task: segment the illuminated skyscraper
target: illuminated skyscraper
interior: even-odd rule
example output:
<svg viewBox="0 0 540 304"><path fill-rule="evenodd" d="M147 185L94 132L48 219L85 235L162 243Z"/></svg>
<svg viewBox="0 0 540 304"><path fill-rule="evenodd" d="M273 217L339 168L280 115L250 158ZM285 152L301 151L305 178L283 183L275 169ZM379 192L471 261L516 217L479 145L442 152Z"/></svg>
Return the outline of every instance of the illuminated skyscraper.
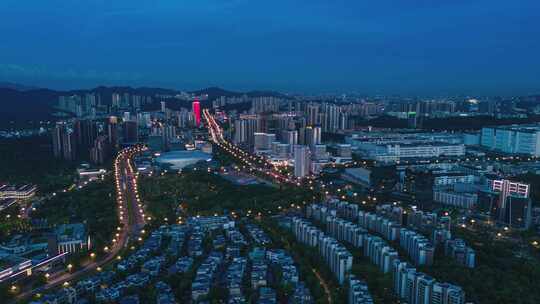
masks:
<svg viewBox="0 0 540 304"><path fill-rule="evenodd" d="M195 99L192 104L192 109L195 120L196 126L199 127L200 127L201 116L200 109L200 104L198 98L195 98Z"/></svg>

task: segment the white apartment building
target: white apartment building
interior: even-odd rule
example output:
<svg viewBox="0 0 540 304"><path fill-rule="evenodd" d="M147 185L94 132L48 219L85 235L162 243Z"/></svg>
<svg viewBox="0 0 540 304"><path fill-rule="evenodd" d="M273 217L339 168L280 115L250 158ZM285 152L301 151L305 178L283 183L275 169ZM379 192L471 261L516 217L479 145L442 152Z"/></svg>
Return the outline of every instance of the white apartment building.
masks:
<svg viewBox="0 0 540 304"><path fill-rule="evenodd" d="M486 148L510 154L524 154L532 156L540 156L540 125L509 125L511 126L487 127L483 128L481 134L481 145Z"/></svg>

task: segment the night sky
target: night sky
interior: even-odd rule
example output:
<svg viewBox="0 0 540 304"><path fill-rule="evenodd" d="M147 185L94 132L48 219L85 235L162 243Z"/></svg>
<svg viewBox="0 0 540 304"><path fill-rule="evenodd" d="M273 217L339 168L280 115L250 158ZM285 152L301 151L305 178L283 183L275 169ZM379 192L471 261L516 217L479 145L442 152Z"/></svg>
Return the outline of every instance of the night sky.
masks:
<svg viewBox="0 0 540 304"><path fill-rule="evenodd" d="M75 88L88 88L99 85L157 86L181 89L196 89L213 85L235 90L270 89L286 92L325 93L355 92L369 94L519 94L540 93L540 0L388 0L367 1L315 0L275 0L271 1L237 0L156 1L118 0L0 0L0 80L60 89Z"/></svg>

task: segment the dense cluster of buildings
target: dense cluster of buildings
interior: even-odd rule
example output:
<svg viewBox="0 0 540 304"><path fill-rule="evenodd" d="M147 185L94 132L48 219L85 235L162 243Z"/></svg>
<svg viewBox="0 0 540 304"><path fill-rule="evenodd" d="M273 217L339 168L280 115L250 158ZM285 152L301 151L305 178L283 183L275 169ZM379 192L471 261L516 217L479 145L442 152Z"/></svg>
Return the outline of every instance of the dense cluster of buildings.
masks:
<svg viewBox="0 0 540 304"><path fill-rule="evenodd" d="M345 142L351 145L355 151L365 158L383 162L391 163L403 160L424 159L428 159L446 156L449 157L457 157L466 155L466 149L461 134L443 133L428 133L405 131L399 132L377 131L355 131L345 138Z"/></svg>
<svg viewBox="0 0 540 304"><path fill-rule="evenodd" d="M530 184L520 182L516 179L512 180L507 178L508 174L500 171L496 164L483 163L473 164L462 164L438 163L425 165L405 165L397 168L399 179L396 188L402 191L402 195L414 203L422 206L431 202L450 207L468 210L485 215L493 221L512 228L525 230L531 227L534 222L532 201L530 195Z"/></svg>
<svg viewBox="0 0 540 304"><path fill-rule="evenodd" d="M258 154L264 155L277 165L294 166L294 171L296 178L319 173L322 167L328 164L336 162L347 162L351 160L351 149L349 145L335 147L336 152L330 153L327 149L327 145L322 142L322 132L333 133L351 128L348 118L351 112L347 111L346 106L328 103L315 103L293 102L276 98L268 97L255 99L252 102L252 106L248 113L239 114L233 113L229 116L231 126L227 135L234 143Z"/></svg>
<svg viewBox="0 0 540 304"><path fill-rule="evenodd" d="M188 128L199 128L201 124L201 109L200 102L197 97L190 97L191 105L190 109L185 107L174 110L167 108L166 101L161 101L159 109L152 111L145 111L144 109L153 105L156 101L150 96L132 95L128 93L112 93L110 100L104 100L100 94L90 93L83 95L61 96L59 100L58 109L75 115L75 117L57 122L52 131L53 153L55 157L70 160L86 159L98 164L102 164L110 158L113 152L124 146L146 141L153 151L166 151L172 149L186 149L185 145L194 143L190 132L187 139L176 131Z"/></svg>
<svg viewBox="0 0 540 304"><path fill-rule="evenodd" d="M292 286L289 303L307 304L314 302L310 291L302 280L297 264L287 250L276 248L270 249L265 246L272 246L270 239L259 226L247 223L245 228L249 233L249 237L238 228L238 223L225 216L213 216L209 217L189 217L185 224L165 225L152 232L140 247L118 262L113 270L86 278L69 287L63 288L57 292L45 295L38 303L81 303L94 302L101 303L118 302L122 303L128 299L139 299L141 290L155 289L156 303L165 304L182 303L188 301L199 303L209 300L212 293L218 287L226 289L226 303L246 303L248 296L256 299L257 303L267 304L278 303L278 293L275 286ZM172 290L179 286L170 286L164 282L163 277L194 272L191 282L182 282L189 286L189 297L178 299ZM189 277L179 276L185 280ZM252 293L246 294L250 289Z"/></svg>
<svg viewBox="0 0 540 304"><path fill-rule="evenodd" d="M372 130L353 130L346 132L345 142L351 145L354 152L365 158L387 163L393 163L407 161L414 161L427 159L472 157L485 156L486 152L493 152L511 156L540 157L540 127L537 123L505 126L487 127L482 128L480 132L420 132L407 129L388 130L384 129Z"/></svg>
<svg viewBox="0 0 540 304"><path fill-rule="evenodd" d="M512 173L540 170L540 166L526 164L507 166L501 163L486 161L490 157L540 157L540 128L537 124L483 127L481 132L415 132L429 118L487 114L496 116L517 114L505 112L500 101L470 99L460 100L363 100L350 103L346 98L316 102L282 96L251 97L244 95L216 98L212 103L217 119L223 126L225 138L247 151L263 156L275 165L289 167L297 179L317 174L329 165L351 163L354 156L378 165L338 171L342 179L372 193L383 189L408 202L409 207L402 207L400 203L378 205L373 213L364 211L357 205L337 200L307 206L306 219L298 217L291 218L291 228L298 241L314 249L342 285L348 285L348 303L373 303L367 284L352 274L353 250L357 250L381 271L392 275L394 295L408 303L463 304L466 296L460 286L443 283L416 268L428 269L443 253L467 269L476 267L476 252L462 239L453 237L449 216L419 210L430 204L465 210L476 215L480 214L501 225L515 229L528 229L535 222L529 184L512 180ZM183 227L167 227L154 232L143 248L117 264L117 270L130 273L125 279L93 293L96 300L104 302L130 297L126 292L130 287L150 286L166 268L169 275L194 271L190 294L191 301L206 301L216 286L227 288L228 304L245 302L247 289L253 290L258 303L276 303L278 297L273 272L278 268L282 282L293 286L295 303L308 303L312 301L309 290L301 280L294 259L283 249L268 249L272 242L259 226L247 223L242 233L228 217L191 217ZM87 157L95 163L102 163L120 146L141 142L147 142L156 164L179 170L200 161L210 161L212 146L205 141L207 134L201 131L201 102L207 97L179 96L157 96L162 101L170 97L189 102L189 106L173 110L161 101L159 111L145 111L155 97L113 93L110 104L95 93L60 97L58 109L74 114L76 118L58 122L52 131L54 156L70 160ZM358 128L356 124L383 113L407 120L408 129ZM157 285L163 299L170 299L170 287ZM58 253L76 251L77 244L65 243ZM388 175L379 171L378 166L388 166L393 173ZM459 162L479 157L479 162L464 164ZM154 250L166 243L166 254ZM62 295L72 297L73 291L65 289Z"/></svg>
<svg viewBox="0 0 540 304"><path fill-rule="evenodd" d="M409 259L419 266L428 266L433 256L433 248L426 238L408 229L400 228L400 224L389 220L378 215L358 211L358 206L344 202L331 202L326 206L314 204L307 207L305 216L325 225L326 231L340 241L361 249L362 253L366 257L384 273L391 273L393 278L395 295L408 303L465 303L465 294L461 287L452 284L442 283L422 272L418 272L414 266L403 260L394 248L392 244L399 244L409 255ZM454 240L447 243L445 250L452 251L453 256L459 256L459 248L467 248L461 240ZM293 219L293 222L306 222L306 220ZM353 275L347 274L350 280L355 280ZM344 218L354 218L354 223ZM355 223L357 218L359 224Z"/></svg>

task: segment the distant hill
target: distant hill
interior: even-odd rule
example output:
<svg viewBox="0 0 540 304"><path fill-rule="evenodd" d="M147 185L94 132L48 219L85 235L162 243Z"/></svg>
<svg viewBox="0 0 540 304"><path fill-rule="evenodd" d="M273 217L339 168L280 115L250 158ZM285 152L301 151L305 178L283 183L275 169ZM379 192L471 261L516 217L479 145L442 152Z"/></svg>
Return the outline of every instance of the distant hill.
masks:
<svg viewBox="0 0 540 304"><path fill-rule="evenodd" d="M213 100L221 96L232 97L238 97L243 95L244 93L235 92L226 90L218 87L211 87L203 89L189 92L189 93L200 96L203 95L208 95L208 100Z"/></svg>
<svg viewBox="0 0 540 304"><path fill-rule="evenodd" d="M9 82L0 82L0 88L5 89L11 89L21 91L23 91L37 90L40 88L36 87L23 85Z"/></svg>
<svg viewBox="0 0 540 304"><path fill-rule="evenodd" d="M53 107L62 93L46 89L42 89L23 91L10 88L0 88L0 127L9 127L14 122L47 120L52 119Z"/></svg>
<svg viewBox="0 0 540 304"><path fill-rule="evenodd" d="M256 97L269 96L281 98L289 98L289 97L281 93L273 91L262 91L255 90L257 91L239 92L230 91L217 87L210 87L205 89L189 92L190 93L196 95L208 95L208 100L213 100L221 96L232 97L239 97L245 95L249 97Z"/></svg>
<svg viewBox="0 0 540 304"><path fill-rule="evenodd" d="M272 91L250 91L246 93L247 96L252 97L256 97L269 96L286 99L290 98L290 97L284 94L278 92Z"/></svg>
<svg viewBox="0 0 540 304"><path fill-rule="evenodd" d="M113 87L100 86L92 89L82 90L57 91L7 82L0 82L0 128L13 127L18 124L25 124L29 121L35 121L54 120L53 114L55 111L54 107L57 103L58 97L64 95L94 93L100 94L103 104L109 104L113 93L147 96L164 95L169 95L173 96L182 93L178 90L160 88L142 87L135 88L131 87L121 87L117 86ZM274 91L259 91L239 92L231 91L217 87L210 87L204 89L188 92L195 95L207 95L208 99L202 103L203 107L211 106L211 102L221 96L232 97L239 97L245 95L249 97L272 96L282 98L289 98L288 96ZM181 107L191 107L190 102L184 102L178 101L168 106L173 109ZM149 111L158 105L158 103L150 105Z"/></svg>

